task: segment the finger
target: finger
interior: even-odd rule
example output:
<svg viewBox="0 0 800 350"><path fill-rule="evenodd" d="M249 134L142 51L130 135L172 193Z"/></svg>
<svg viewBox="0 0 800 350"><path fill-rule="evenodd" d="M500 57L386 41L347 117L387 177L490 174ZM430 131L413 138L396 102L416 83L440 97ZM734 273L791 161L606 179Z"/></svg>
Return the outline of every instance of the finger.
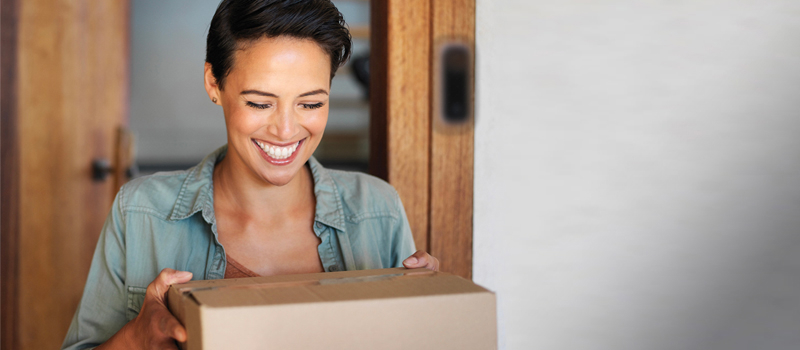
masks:
<svg viewBox="0 0 800 350"><path fill-rule="evenodd" d="M438 259L423 251L419 251L413 255L418 261L415 268L425 268L434 271L439 271L439 263Z"/></svg>
<svg viewBox="0 0 800 350"><path fill-rule="evenodd" d="M180 271L168 268L162 270L157 279L163 284L160 285L168 286L173 284L180 283L188 282L192 278L192 273L188 271Z"/></svg>
<svg viewBox="0 0 800 350"><path fill-rule="evenodd" d="M429 255L425 251L419 250L412 255L403 262L403 265L407 268L417 268L424 267L428 264L429 260Z"/></svg>
<svg viewBox="0 0 800 350"><path fill-rule="evenodd" d="M167 312L167 314L160 320L159 325L159 330L167 336L180 342L185 342L187 337L186 331L185 329L176 318Z"/></svg>
<svg viewBox="0 0 800 350"><path fill-rule="evenodd" d="M429 255L427 255L424 259L424 264L420 264L420 266L419 267L428 269L434 271L436 271L436 258L433 257ZM420 259L420 262L423 262L423 259Z"/></svg>
<svg viewBox="0 0 800 350"><path fill-rule="evenodd" d="M192 277L192 273L187 271L180 271L169 268L164 268L159 274L153 282L147 287L147 292L159 300L163 301L165 295L171 284L182 283L188 282Z"/></svg>

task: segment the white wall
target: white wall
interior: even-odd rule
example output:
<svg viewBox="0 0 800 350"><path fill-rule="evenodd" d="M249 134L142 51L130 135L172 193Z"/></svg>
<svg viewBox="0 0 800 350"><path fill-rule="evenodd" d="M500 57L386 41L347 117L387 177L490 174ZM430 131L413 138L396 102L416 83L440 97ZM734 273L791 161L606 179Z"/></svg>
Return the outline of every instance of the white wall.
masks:
<svg viewBox="0 0 800 350"><path fill-rule="evenodd" d="M498 293L501 349L657 349L797 349L800 343L800 72L800 2L776 0L610 1L477 0L477 37L474 280Z"/></svg>

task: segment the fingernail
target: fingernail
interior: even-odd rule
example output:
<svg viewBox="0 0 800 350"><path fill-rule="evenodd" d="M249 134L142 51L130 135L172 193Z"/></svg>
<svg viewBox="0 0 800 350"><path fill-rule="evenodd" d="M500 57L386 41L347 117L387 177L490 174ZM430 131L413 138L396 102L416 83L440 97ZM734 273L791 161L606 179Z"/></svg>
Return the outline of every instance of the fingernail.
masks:
<svg viewBox="0 0 800 350"><path fill-rule="evenodd" d="M187 271L181 271L177 273L177 277L182 278L189 277L193 274L191 272Z"/></svg>
<svg viewBox="0 0 800 350"><path fill-rule="evenodd" d="M412 265L417 263L418 261L418 259L414 257L409 257L411 258L406 259L405 264L407 264Z"/></svg>

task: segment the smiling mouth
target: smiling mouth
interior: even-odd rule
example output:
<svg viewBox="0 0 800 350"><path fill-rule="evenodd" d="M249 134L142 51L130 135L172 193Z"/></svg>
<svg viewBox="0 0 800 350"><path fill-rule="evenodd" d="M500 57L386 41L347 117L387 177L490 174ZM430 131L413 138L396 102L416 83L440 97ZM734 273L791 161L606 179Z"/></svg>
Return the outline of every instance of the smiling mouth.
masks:
<svg viewBox="0 0 800 350"><path fill-rule="evenodd" d="M252 139L253 143L257 145L263 152L267 156L267 160L273 163L280 165L291 162L293 159L297 150L305 139L296 142L285 146L278 146Z"/></svg>

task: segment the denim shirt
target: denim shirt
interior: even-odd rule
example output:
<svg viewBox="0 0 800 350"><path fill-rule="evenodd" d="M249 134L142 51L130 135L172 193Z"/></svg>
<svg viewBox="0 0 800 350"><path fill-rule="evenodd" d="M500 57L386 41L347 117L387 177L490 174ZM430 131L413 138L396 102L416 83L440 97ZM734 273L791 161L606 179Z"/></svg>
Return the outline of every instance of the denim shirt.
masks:
<svg viewBox="0 0 800 350"><path fill-rule="evenodd" d="M164 267L193 272L193 279L220 279L224 277L226 266L226 253L218 238L214 209L213 182L213 167L226 155L227 145L207 156L199 165L184 171L161 173L136 179L123 186L117 195L100 235L82 297L62 347L66 349L90 348L103 343L139 313L146 289ZM396 191L384 181L365 174L324 169L313 157L307 161L313 176L316 204L313 231L321 241L318 252L325 271L355 270L400 267L403 260L414 253L415 247L406 215Z"/></svg>

